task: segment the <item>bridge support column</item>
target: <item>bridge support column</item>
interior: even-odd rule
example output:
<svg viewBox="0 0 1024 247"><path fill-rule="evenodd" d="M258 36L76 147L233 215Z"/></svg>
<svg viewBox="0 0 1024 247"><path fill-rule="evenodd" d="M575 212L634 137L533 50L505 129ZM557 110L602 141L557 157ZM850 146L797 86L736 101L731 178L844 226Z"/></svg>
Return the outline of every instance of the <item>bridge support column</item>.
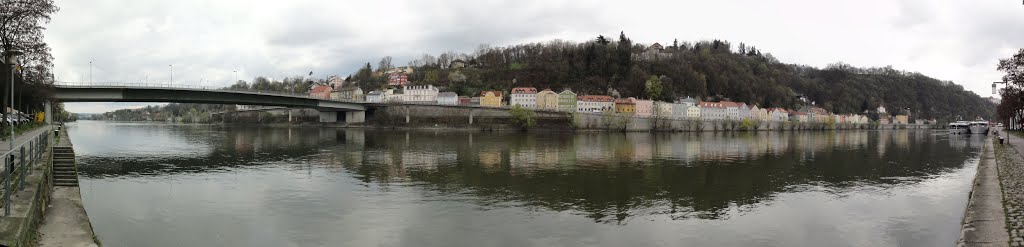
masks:
<svg viewBox="0 0 1024 247"><path fill-rule="evenodd" d="M332 123L337 122L338 118L338 113L336 112L328 112L323 111L319 112L319 122L324 123Z"/></svg>
<svg viewBox="0 0 1024 247"><path fill-rule="evenodd" d="M470 111L469 118L469 125L472 125L473 123L474 112L472 111Z"/></svg>
<svg viewBox="0 0 1024 247"><path fill-rule="evenodd" d="M48 101L44 103L44 113L45 123L48 124L52 124L53 117L52 116L52 103Z"/></svg>
<svg viewBox="0 0 1024 247"><path fill-rule="evenodd" d="M406 124L410 123L409 108L407 107L405 107L405 122Z"/></svg>
<svg viewBox="0 0 1024 247"><path fill-rule="evenodd" d="M365 118L366 112L364 111L354 111L350 112L345 112L345 122L350 124L355 123L363 123L365 122Z"/></svg>

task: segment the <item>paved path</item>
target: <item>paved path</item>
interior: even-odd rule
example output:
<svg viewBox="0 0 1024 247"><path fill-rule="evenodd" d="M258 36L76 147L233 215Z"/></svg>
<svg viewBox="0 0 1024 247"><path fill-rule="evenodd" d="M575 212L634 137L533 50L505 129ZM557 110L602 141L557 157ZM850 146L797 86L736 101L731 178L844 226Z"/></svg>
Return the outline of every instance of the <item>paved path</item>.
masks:
<svg viewBox="0 0 1024 247"><path fill-rule="evenodd" d="M42 224L38 229L39 235L38 246L42 247L55 246L66 246L77 247L98 246L97 242L93 239L94 233L82 201L79 187L72 187L54 186L51 199L50 204L44 216ZM61 133L57 146L62 146L66 147L71 145L66 133Z"/></svg>
<svg viewBox="0 0 1024 247"><path fill-rule="evenodd" d="M38 246L43 247L53 246L58 247L66 246L71 247L77 247L98 246L93 237L93 231L86 213L82 204L79 187L54 187L51 201L41 226L39 228L39 237Z"/></svg>
<svg viewBox="0 0 1024 247"><path fill-rule="evenodd" d="M975 177L973 181L973 186L963 220L961 236L957 246L1008 246L1009 236L1006 224L1007 217L1003 207L1003 193L1000 181L1000 176L1004 175L1002 170L998 167L991 139L985 139ZM954 136L950 138L962 138L959 136Z"/></svg>

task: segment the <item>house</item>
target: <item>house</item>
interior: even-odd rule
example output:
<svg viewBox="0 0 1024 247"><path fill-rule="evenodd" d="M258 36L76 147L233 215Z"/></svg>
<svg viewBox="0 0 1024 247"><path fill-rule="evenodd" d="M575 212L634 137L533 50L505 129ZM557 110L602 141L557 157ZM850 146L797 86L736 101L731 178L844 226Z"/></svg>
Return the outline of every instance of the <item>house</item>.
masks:
<svg viewBox="0 0 1024 247"><path fill-rule="evenodd" d="M656 42L648 48L651 49L652 49L660 51L665 49L664 48L661 44Z"/></svg>
<svg viewBox="0 0 1024 247"><path fill-rule="evenodd" d="M884 106L880 105L876 110L878 114L885 114L886 112L886 110Z"/></svg>
<svg viewBox="0 0 1024 247"><path fill-rule="evenodd" d="M735 102L725 101L720 101L722 102L718 102L725 108L726 115L725 119L729 119L734 120L740 119L740 105Z"/></svg>
<svg viewBox="0 0 1024 247"><path fill-rule="evenodd" d="M666 118L673 118L677 115L673 115L674 107L672 103L663 102L659 101L655 101L653 104L652 114L659 117Z"/></svg>
<svg viewBox="0 0 1024 247"><path fill-rule="evenodd" d="M785 121L789 121L789 115L788 111L782 108L772 108L769 114L769 118L767 118L771 121L780 122Z"/></svg>
<svg viewBox="0 0 1024 247"><path fill-rule="evenodd" d="M896 115L895 118L895 124L909 124L909 119L907 115Z"/></svg>
<svg viewBox="0 0 1024 247"><path fill-rule="evenodd" d="M698 106L700 109L700 118L707 120L718 120L727 119L728 115L726 105L730 105L731 102L700 102Z"/></svg>
<svg viewBox="0 0 1024 247"><path fill-rule="evenodd" d="M461 102L459 102L459 97L456 93L452 92L442 92L437 95L437 104L442 105L457 105Z"/></svg>
<svg viewBox="0 0 1024 247"><path fill-rule="evenodd" d="M479 101L479 106L496 107L502 107L503 96L501 91L481 91L481 95Z"/></svg>
<svg viewBox="0 0 1024 247"><path fill-rule="evenodd" d="M437 103L437 97L439 93L439 89L431 85L425 85L421 86L403 86L403 102L410 103Z"/></svg>
<svg viewBox="0 0 1024 247"><path fill-rule="evenodd" d="M554 92L549 89L545 89L545 90L538 92L536 96L536 109L546 109L553 110L558 108L558 94Z"/></svg>
<svg viewBox="0 0 1024 247"><path fill-rule="evenodd" d="M536 108L536 97L538 92L536 88L532 87L515 87L510 92L510 100L509 105L514 106L518 106L526 108Z"/></svg>
<svg viewBox="0 0 1024 247"><path fill-rule="evenodd" d="M398 87L404 86L409 83L408 82L408 76L404 73L390 73L388 76L388 84L389 86Z"/></svg>
<svg viewBox="0 0 1024 247"><path fill-rule="evenodd" d="M702 113L702 109L699 106L695 105L688 105L686 108L686 113L685 117L688 118L693 119L697 119L701 118Z"/></svg>
<svg viewBox="0 0 1024 247"><path fill-rule="evenodd" d="M332 90L330 86L324 85L318 85L309 90L309 97L313 98L322 99L330 99L331 94Z"/></svg>
<svg viewBox="0 0 1024 247"><path fill-rule="evenodd" d="M653 115L653 101L649 100L642 100L638 99L634 101L635 105L635 114L636 116L645 117L649 117Z"/></svg>
<svg viewBox="0 0 1024 247"><path fill-rule="evenodd" d="M357 87L346 87L337 92L331 93L331 100L342 101L363 101L365 97L361 88Z"/></svg>
<svg viewBox="0 0 1024 247"><path fill-rule="evenodd" d="M766 108L757 108L757 106L755 106L751 108L751 114L755 120L762 121L767 121L769 120L768 113L768 109Z"/></svg>
<svg viewBox="0 0 1024 247"><path fill-rule="evenodd" d="M614 100L611 96L601 95L583 95L577 97L577 111L582 112L601 112L611 110L615 108Z"/></svg>
<svg viewBox="0 0 1024 247"><path fill-rule="evenodd" d="M883 117L879 118L879 123L882 125L886 125L890 124L890 119L886 117Z"/></svg>
<svg viewBox="0 0 1024 247"><path fill-rule="evenodd" d="M742 102L738 102L734 103L737 109L737 115L735 119L740 120L745 119L749 119L751 116L751 108L746 104Z"/></svg>
<svg viewBox="0 0 1024 247"><path fill-rule="evenodd" d="M558 110L563 111L575 111L577 106L577 95L569 89L565 89L559 93L557 98L558 102Z"/></svg>
<svg viewBox="0 0 1024 247"><path fill-rule="evenodd" d="M380 91L370 91L370 92L366 94L365 98L367 103L383 103L385 99L384 92Z"/></svg>
<svg viewBox="0 0 1024 247"><path fill-rule="evenodd" d="M466 96L459 96L458 99L458 104L461 105L470 105L471 103L471 98Z"/></svg>
<svg viewBox="0 0 1024 247"><path fill-rule="evenodd" d="M344 78L337 75L333 75L328 78L328 85L329 85L335 90L341 90L345 85L345 80Z"/></svg>
<svg viewBox="0 0 1024 247"><path fill-rule="evenodd" d="M809 119L808 113L798 111L795 115L797 121L800 122L810 122L810 117Z"/></svg>
<svg viewBox="0 0 1024 247"><path fill-rule="evenodd" d="M405 98L403 93L395 93L396 89L387 89L389 90L385 90L384 96L384 102L387 103L403 103Z"/></svg>
<svg viewBox="0 0 1024 247"><path fill-rule="evenodd" d="M622 98L614 100L616 112L619 113L623 113L631 115L635 114L635 98L629 97L631 98L620 99Z"/></svg>

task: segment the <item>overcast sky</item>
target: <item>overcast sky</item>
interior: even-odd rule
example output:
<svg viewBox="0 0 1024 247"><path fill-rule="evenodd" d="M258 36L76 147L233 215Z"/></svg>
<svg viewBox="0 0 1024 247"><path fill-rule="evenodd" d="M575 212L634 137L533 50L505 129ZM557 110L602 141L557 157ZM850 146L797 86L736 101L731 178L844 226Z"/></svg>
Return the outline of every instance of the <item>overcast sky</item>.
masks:
<svg viewBox="0 0 1024 247"><path fill-rule="evenodd" d="M557 39L583 41L602 35L615 37L623 30L634 42L645 43L721 39L753 45L787 63L805 64L820 67L839 61L862 67L893 65L897 69L919 72L938 79L953 81L985 97L991 94L990 83L1002 76L995 70L996 62L1024 46L1024 5L1018 0L867 0L851 1L782 0L560 1L436 1L426 0L335 1L189 0L163 1L96 0L82 1L56 0L61 9L47 26L46 40L52 46L58 81L89 81L92 60L92 81L169 82L173 65L174 83L228 86L237 70L239 80L262 75L273 77L303 75L313 71L315 77L349 74L368 61L374 64L383 56L392 56L399 66L422 54L455 51L470 52L482 43L497 46ZM68 110L93 113L144 105L119 103L68 103Z"/></svg>

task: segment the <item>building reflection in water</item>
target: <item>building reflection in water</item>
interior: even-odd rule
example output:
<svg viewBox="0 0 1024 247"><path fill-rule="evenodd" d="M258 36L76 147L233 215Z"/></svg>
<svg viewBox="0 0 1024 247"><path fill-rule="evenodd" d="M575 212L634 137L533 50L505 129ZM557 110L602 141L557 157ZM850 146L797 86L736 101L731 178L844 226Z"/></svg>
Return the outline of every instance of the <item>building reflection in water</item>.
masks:
<svg viewBox="0 0 1024 247"><path fill-rule="evenodd" d="M620 223L638 215L665 215L672 219L695 218L717 219L737 210L749 210L759 204L771 201L774 196L813 185L839 192L866 185L875 186L916 183L934 175L960 168L975 154L981 138L942 135L935 132L906 130L878 131L724 133L537 133L437 131L406 131L343 129L234 127L217 130L228 134L213 137L187 134L193 129L181 129L185 134L211 142L206 157L179 157L152 162L136 161L130 166L104 166L110 158L84 158L83 176L112 176L204 171L214 169L248 169L270 164L295 165L311 164L368 183L409 186L426 191L469 191L479 203L489 205L510 201L551 210L582 214L598 222ZM188 138L178 138L177 142L188 143Z"/></svg>

